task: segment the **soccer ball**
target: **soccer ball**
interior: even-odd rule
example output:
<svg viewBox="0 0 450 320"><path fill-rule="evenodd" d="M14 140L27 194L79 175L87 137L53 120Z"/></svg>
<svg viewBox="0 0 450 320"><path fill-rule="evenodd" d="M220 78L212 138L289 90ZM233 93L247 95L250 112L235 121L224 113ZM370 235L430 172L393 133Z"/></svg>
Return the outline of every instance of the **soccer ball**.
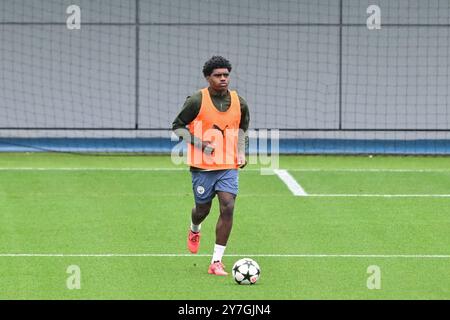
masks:
<svg viewBox="0 0 450 320"><path fill-rule="evenodd" d="M255 284L260 276L260 268L257 262L249 258L244 258L239 260L233 265L232 272L233 277L238 284Z"/></svg>

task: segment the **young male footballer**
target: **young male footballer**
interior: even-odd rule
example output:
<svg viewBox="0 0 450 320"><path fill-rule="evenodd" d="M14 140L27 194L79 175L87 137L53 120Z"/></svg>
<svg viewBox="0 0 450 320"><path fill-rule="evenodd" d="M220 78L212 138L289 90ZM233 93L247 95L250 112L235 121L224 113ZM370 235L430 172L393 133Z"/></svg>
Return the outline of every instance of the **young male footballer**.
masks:
<svg viewBox="0 0 450 320"><path fill-rule="evenodd" d="M228 89L232 67L229 61L221 56L214 56L203 65L203 74L209 86L198 91L187 98L182 109L172 124L172 129L178 136L186 141L188 147L187 162L190 167L195 204L191 214L191 223L188 234L187 247L191 253L198 253L201 235L201 224L210 212L213 199L217 193L220 208L220 212L216 227L216 240L210 266L208 270L209 274L224 276L228 274L225 270L222 259L233 226L233 214L236 197L238 193L238 168L243 168L246 164L245 151L247 131L249 126L249 110L246 101L234 91Z"/></svg>

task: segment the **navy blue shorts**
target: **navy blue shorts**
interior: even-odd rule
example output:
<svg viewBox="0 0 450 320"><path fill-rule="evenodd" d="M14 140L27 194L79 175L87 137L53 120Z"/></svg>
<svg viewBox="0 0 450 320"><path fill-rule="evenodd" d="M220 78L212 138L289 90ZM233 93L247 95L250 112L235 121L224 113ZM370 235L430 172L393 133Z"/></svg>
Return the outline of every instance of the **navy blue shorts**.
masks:
<svg viewBox="0 0 450 320"><path fill-rule="evenodd" d="M215 196L218 191L228 192L232 194L237 195L238 191L238 169L230 169L228 170L200 171L191 171L192 179L193 190L195 202L199 204L203 204L211 201Z"/></svg>

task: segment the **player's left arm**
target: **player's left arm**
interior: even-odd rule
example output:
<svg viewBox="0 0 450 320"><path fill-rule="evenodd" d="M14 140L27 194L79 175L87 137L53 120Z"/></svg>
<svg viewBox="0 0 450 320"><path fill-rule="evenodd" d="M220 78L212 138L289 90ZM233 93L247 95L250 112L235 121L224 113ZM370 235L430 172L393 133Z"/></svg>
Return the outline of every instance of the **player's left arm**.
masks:
<svg viewBox="0 0 450 320"><path fill-rule="evenodd" d="M250 119L249 109L247 102L243 98L239 96L240 103L241 107L241 115L238 138L238 162L239 168L243 168L247 165L246 156L246 150L248 147L248 131Z"/></svg>

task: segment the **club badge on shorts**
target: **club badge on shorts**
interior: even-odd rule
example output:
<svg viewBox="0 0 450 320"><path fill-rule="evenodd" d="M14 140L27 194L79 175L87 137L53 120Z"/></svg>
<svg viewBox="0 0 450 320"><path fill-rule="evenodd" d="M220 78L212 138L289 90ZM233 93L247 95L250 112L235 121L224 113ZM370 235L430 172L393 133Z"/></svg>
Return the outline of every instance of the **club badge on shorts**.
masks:
<svg viewBox="0 0 450 320"><path fill-rule="evenodd" d="M201 195L205 192L205 190L203 186L198 186L197 189L197 193Z"/></svg>

